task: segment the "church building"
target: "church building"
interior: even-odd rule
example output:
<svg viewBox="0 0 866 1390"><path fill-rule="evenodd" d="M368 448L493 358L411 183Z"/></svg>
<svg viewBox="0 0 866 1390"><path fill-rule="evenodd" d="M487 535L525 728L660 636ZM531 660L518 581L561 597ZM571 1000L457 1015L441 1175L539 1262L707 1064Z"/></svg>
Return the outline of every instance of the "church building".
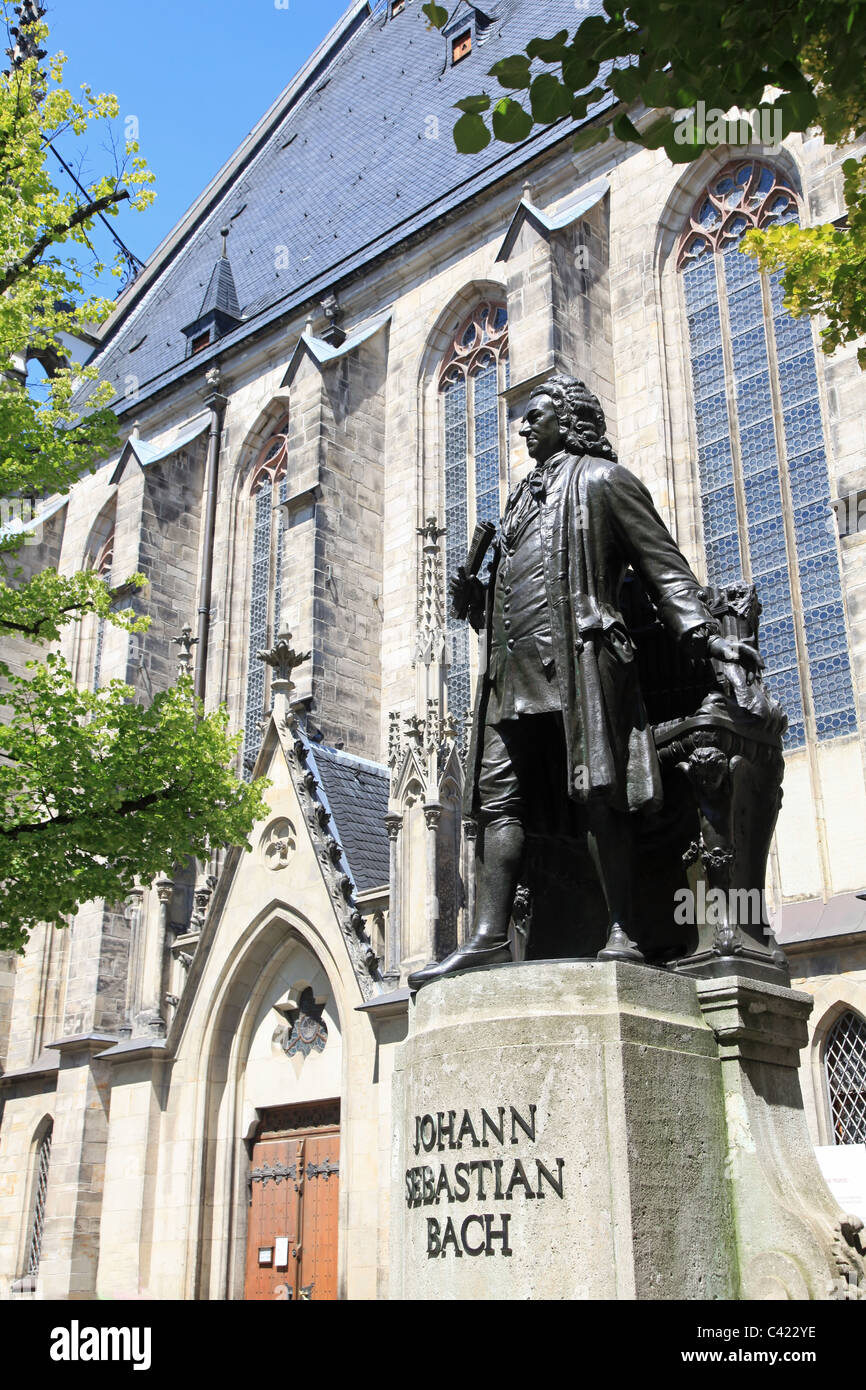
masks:
<svg viewBox="0 0 866 1390"><path fill-rule="evenodd" d="M640 478L702 584L757 586L766 684L788 713L783 798L768 864L767 893L773 928L790 961L792 983L815 997L800 1079L813 1144L866 1146L866 538L856 525L866 485L864 382L853 347L822 355L815 321L786 314L778 282L737 249L745 230L791 220L809 225L843 220L841 153L815 135L716 148L689 166L614 140L574 153L574 120L536 127L525 141L461 156L452 139L456 102L489 86L492 63L602 7L568 0L453 0L444 30L429 27L418 0L356 0L119 298L91 357L113 387L124 447L62 497L46 502L27 564L71 573L90 566L116 586L138 570L148 579L134 601L153 621L137 636L90 618L66 628L60 647L85 687L122 678L143 702L172 683L186 652L207 709L224 703L243 738L238 773L269 778L268 813L244 848L185 865L119 903L89 902L65 930L35 931L23 957L0 956L0 1298L367 1299L388 1298L393 1063L412 1005L406 977L471 934L475 826L460 805L479 647L469 627L450 616L446 587L479 521L499 519L509 491L531 466L518 430L531 390L556 371L578 376L600 400L618 459ZM588 123L610 119L607 99L589 110Z"/></svg>

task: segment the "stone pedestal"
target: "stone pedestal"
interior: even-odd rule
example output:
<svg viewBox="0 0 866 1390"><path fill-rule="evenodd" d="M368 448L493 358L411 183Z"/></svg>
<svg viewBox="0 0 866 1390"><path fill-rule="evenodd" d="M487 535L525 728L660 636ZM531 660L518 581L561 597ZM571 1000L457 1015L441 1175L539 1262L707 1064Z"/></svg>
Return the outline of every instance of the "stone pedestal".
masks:
<svg viewBox="0 0 866 1390"><path fill-rule="evenodd" d="M697 981L701 1009L716 1038L726 1114L727 1164L736 1229L740 1297L748 1299L866 1299L866 1243L861 1218L842 1212L826 1185L807 1131L798 1072L799 1050L808 1043L807 1020L813 1004L811 996L780 986L737 977Z"/></svg>
<svg viewBox="0 0 866 1390"><path fill-rule="evenodd" d="M700 982L660 970L618 962L550 961L479 969L426 986L417 996L395 1070L392 1211L392 1297L408 1299L735 1299L741 1297L848 1297L866 1291L860 1235L844 1222L826 1188L807 1138L795 1065L811 1000L788 989L736 978Z"/></svg>

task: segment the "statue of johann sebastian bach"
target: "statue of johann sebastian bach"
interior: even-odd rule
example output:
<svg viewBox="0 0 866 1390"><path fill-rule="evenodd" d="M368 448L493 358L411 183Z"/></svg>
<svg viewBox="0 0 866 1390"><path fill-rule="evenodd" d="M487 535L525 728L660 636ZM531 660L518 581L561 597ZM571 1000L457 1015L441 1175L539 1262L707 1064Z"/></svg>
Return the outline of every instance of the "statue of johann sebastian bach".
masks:
<svg viewBox="0 0 866 1390"><path fill-rule="evenodd" d="M466 944L408 977L413 990L456 971L511 960L507 934L527 836L584 836L608 906L608 940L599 958L642 961L632 911L632 812L662 803L661 777L652 733L641 699L634 648L620 609L620 590L629 565L641 580L661 619L692 655L739 663L750 681L763 663L749 643L724 638L702 599L699 583L655 509L647 488L618 461L605 434L605 418L598 399L576 378L557 374L532 392L520 431L536 467L510 493L493 555L488 585L459 568L450 586L455 609L466 613L475 630L487 629L488 668L480 681L467 768L464 813L479 821L474 934Z"/></svg>

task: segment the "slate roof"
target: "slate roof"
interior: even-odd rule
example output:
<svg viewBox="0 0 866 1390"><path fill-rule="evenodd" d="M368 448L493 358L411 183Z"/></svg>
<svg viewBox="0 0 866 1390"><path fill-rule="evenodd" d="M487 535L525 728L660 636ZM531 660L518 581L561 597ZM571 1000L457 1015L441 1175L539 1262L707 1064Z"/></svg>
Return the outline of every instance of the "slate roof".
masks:
<svg viewBox="0 0 866 1390"><path fill-rule="evenodd" d="M308 764L312 764L320 785L318 794L332 817L332 832L341 845L352 877L359 892L389 885L389 843L385 825L385 817L388 809L389 773L386 767L350 755L323 744L314 744L308 747Z"/></svg>
<svg viewBox="0 0 866 1390"><path fill-rule="evenodd" d="M117 409L121 414L190 368L182 327L196 320L221 251L220 228L230 225L229 256L244 322L195 358L196 371L212 356L295 307L320 296L345 277L562 138L574 125L570 120L540 129L518 147L494 142L473 157L457 153L451 134L459 98L496 85L485 74L496 59L520 51L534 34L574 28L590 13L602 10L600 0L576 10L574 0L483 0L480 7L493 22L485 25L471 55L453 67L448 60L448 39L428 26L419 0L408 0L404 11L391 19L386 5L354 5L334 32L329 46L301 83L291 83L273 109L269 130L236 169L216 178L209 204L205 201L152 284L130 290L103 332L101 375L118 385ZM131 373L139 380L137 401L123 400L123 385ZM467 0L452 5L452 21L462 11L472 18Z"/></svg>

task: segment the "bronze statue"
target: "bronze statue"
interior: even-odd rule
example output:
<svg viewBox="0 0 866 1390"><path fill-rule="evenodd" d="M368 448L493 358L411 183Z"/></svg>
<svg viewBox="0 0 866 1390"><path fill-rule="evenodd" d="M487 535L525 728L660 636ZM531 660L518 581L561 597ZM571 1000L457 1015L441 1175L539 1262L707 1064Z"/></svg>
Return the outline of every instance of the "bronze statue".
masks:
<svg viewBox="0 0 866 1390"><path fill-rule="evenodd" d="M607 943L598 958L643 961L632 909L634 812L662 803L660 766L638 679L634 645L621 608L621 589L629 567L637 575L664 625L692 657L714 660L742 670L745 683L755 680L763 663L751 642L724 635L706 605L700 585L656 511L647 488L618 461L605 434L605 418L598 399L576 378L557 374L532 392L520 432L536 467L509 495L486 583L460 568L450 585L456 612L464 611L475 630L487 632L487 669L479 683L466 778L464 813L479 821L475 932L466 944L408 978L413 989L460 970L511 960L508 932L527 836L584 836L607 906Z"/></svg>

